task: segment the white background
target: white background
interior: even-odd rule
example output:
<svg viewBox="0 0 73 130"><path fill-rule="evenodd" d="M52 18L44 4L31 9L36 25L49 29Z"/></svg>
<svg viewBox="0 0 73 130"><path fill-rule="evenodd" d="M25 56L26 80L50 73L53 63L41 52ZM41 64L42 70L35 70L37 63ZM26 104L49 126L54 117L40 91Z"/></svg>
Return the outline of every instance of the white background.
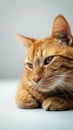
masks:
<svg viewBox="0 0 73 130"><path fill-rule="evenodd" d="M14 100L15 98L16 88L17 90L16 86L17 86L19 81L17 80L1 80L0 83L0 130L73 130L73 112L72 110L68 111L46 111L42 109L38 108L40 109L18 109L15 104L15 100Z"/></svg>
<svg viewBox="0 0 73 130"><path fill-rule="evenodd" d="M23 45L18 42L14 36L14 32L20 33L21 34L25 34L23 35L33 37L40 38L48 36L49 36L51 29L52 23L54 19L54 17L60 13L64 15L70 24L72 31L73 29L73 0L0 0L0 78L20 78L23 70L23 63L25 55L25 51Z"/></svg>

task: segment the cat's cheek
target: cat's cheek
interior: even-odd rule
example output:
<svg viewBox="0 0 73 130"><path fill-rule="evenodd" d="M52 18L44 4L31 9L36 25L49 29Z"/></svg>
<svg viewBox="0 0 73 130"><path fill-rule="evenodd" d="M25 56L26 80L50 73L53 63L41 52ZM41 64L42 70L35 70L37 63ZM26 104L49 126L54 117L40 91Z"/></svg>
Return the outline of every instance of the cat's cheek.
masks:
<svg viewBox="0 0 73 130"><path fill-rule="evenodd" d="M27 84L30 88L32 86L32 82L28 81Z"/></svg>

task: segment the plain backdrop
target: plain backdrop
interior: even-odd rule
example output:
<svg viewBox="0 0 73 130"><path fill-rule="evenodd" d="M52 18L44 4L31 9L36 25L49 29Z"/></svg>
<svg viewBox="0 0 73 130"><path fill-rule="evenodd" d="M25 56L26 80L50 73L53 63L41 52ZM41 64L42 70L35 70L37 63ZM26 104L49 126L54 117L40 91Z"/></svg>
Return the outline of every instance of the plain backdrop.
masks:
<svg viewBox="0 0 73 130"><path fill-rule="evenodd" d="M49 36L51 29L52 23L54 19L55 16L59 14L63 14L65 16L69 23L71 27L71 30L73 30L73 0L35 0L0 0L0 78L20 78L23 70L23 66L25 55L25 51L24 46L17 41L14 35L14 32L16 32L24 35L27 36L39 38L43 38L44 37Z"/></svg>

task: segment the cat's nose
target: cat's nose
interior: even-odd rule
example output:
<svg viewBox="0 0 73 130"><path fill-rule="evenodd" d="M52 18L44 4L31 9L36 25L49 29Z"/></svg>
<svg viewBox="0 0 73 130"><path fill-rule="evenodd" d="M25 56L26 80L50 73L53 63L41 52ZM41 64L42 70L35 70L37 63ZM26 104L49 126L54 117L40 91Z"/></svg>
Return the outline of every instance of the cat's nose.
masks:
<svg viewBox="0 0 73 130"><path fill-rule="evenodd" d="M39 75L35 75L33 78L33 81L37 83L41 80L41 77Z"/></svg>

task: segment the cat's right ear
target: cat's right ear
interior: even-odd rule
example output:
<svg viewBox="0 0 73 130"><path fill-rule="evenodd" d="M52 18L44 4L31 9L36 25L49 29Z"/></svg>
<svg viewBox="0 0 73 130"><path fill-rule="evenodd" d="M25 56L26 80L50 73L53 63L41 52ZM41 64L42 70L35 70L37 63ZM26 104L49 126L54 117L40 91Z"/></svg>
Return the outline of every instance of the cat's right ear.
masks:
<svg viewBox="0 0 73 130"><path fill-rule="evenodd" d="M54 20L52 28L51 37L54 38L59 39L67 44L67 45L72 46L73 42L72 44L72 36L70 27L67 21L64 17L63 15L58 15Z"/></svg>
<svg viewBox="0 0 73 130"><path fill-rule="evenodd" d="M36 39L27 37L20 34L15 33L15 37L22 43L23 43L25 47L31 46L29 45L36 41Z"/></svg>

